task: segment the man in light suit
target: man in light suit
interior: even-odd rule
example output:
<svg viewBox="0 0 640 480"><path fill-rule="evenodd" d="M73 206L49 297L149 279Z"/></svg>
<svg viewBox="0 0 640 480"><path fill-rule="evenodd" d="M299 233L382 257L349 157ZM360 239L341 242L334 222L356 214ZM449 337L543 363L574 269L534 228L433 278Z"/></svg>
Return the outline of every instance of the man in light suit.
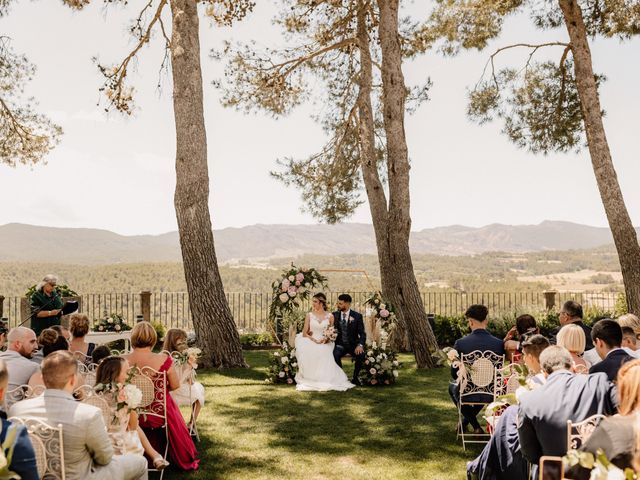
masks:
<svg viewBox="0 0 640 480"><path fill-rule="evenodd" d="M615 388L608 380L606 374L577 375L570 371L572 364L571 354L564 347L552 346L545 349L540 356L540 364L547 379L545 384L520 396L518 431L522 454L532 463L537 464L541 456L564 456L567 451L567 421L580 422L595 414L613 415L617 411L617 402Z"/></svg>
<svg viewBox="0 0 640 480"><path fill-rule="evenodd" d="M43 395L16 403L10 409L10 417L37 418L52 426L62 425L63 432L65 472L67 480L147 480L147 462L142 455L128 455L114 456L112 444L107 432L101 411L96 407L75 401L72 394L77 381L77 361L69 351L57 351L46 357L42 365L42 374L46 389Z"/></svg>

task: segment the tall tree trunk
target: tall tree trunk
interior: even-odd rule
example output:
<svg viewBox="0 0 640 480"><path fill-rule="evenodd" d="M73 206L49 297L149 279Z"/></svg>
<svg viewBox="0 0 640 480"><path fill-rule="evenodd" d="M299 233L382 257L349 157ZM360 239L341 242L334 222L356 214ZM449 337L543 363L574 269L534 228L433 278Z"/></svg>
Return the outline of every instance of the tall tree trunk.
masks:
<svg viewBox="0 0 640 480"><path fill-rule="evenodd" d="M205 365L219 367L245 367L238 333L226 299L216 259L213 234L208 205L209 189L206 130L204 122L202 80L200 60L199 27L197 0L170 0L173 22L171 44L172 74L174 87L173 97L176 132L176 187L174 199L187 287L189 294L191 312L198 342L203 348Z"/></svg>
<svg viewBox="0 0 640 480"><path fill-rule="evenodd" d="M383 112L384 125L386 136L390 203L389 203L388 239L394 275L400 282L394 286L399 303L404 314L412 349L416 357L418 367L431 367L434 363L431 354L437 347L436 339L428 321L413 268L409 245L409 240L411 228L410 205L409 159L404 126L405 104L407 92L402 71L402 56L398 28L398 16L399 0L378 0L380 20L378 29L382 54Z"/></svg>
<svg viewBox="0 0 640 480"><path fill-rule="evenodd" d="M640 314L640 247L635 230L627 210L614 167L602 119L602 112L595 80L587 34L581 10L576 0L558 0L562 11L569 36L574 60L575 77L583 115L588 146L597 183L619 258L626 294L629 311L636 314Z"/></svg>
<svg viewBox="0 0 640 480"><path fill-rule="evenodd" d="M397 297L394 285L399 284L399 279L394 277L395 271L392 264L389 236L389 221L387 200L378 170L378 161L375 148L375 133L373 109L371 100L373 68L370 49L370 43L367 24L367 14L365 8L366 0L358 0L357 27L357 41L359 52L360 63L358 99L359 141L360 147L361 167L375 234L380 271L382 291L383 297L397 308L398 324L389 341L397 350L407 350L406 320L401 303Z"/></svg>

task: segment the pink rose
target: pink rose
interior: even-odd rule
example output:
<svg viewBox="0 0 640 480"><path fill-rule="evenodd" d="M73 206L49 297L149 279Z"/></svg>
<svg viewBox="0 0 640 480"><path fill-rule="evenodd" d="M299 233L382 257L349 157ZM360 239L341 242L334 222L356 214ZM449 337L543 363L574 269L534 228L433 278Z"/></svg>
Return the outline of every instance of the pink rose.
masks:
<svg viewBox="0 0 640 480"><path fill-rule="evenodd" d="M288 279L284 279L282 282L282 288L284 289L288 289L290 285L290 281Z"/></svg>
<svg viewBox="0 0 640 480"><path fill-rule="evenodd" d="M297 293L297 288L294 286L290 286L287 293L291 297L295 297Z"/></svg>
<svg viewBox="0 0 640 480"><path fill-rule="evenodd" d="M388 310L384 309L381 309L379 313L380 317L385 318L389 317L390 313Z"/></svg>
<svg viewBox="0 0 640 480"><path fill-rule="evenodd" d="M378 383L376 379L372 379L370 382L371 385L376 385Z"/></svg>
<svg viewBox="0 0 640 480"><path fill-rule="evenodd" d="M289 299L289 295L285 292L286 293L282 293L279 297L279 300L283 303L287 303Z"/></svg>
<svg viewBox="0 0 640 480"><path fill-rule="evenodd" d="M119 389L117 397L117 401L118 403L122 403L126 402L126 394L124 390L125 389Z"/></svg>
<svg viewBox="0 0 640 480"><path fill-rule="evenodd" d="M287 381L288 384L292 384L293 382L294 381L290 378L288 378Z"/></svg>
<svg viewBox="0 0 640 480"><path fill-rule="evenodd" d="M298 284L304 280L304 275L303 273L300 273L296 274L295 278L298 283Z"/></svg>
<svg viewBox="0 0 640 480"><path fill-rule="evenodd" d="M298 288L301 284L301 283L300 281L296 281L295 284Z"/></svg>

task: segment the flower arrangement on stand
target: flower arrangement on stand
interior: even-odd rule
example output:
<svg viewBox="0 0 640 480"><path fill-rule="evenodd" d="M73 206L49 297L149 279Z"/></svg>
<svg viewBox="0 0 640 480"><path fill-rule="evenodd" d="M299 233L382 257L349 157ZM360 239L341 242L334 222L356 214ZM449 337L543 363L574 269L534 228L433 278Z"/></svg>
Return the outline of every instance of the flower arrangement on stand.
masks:
<svg viewBox="0 0 640 480"><path fill-rule="evenodd" d="M283 342L283 348L275 352L271 355L267 381L274 384L279 383L294 384L298 368L295 348L290 348L288 342Z"/></svg>
<svg viewBox="0 0 640 480"><path fill-rule="evenodd" d="M95 322L94 321L94 325L93 330L99 332L120 332L130 330L131 328L125 321L122 315L116 313L108 314L105 310L103 318Z"/></svg>
<svg viewBox="0 0 640 480"><path fill-rule="evenodd" d="M269 311L269 319L274 325L274 330L278 333L282 333L289 328L289 323L293 321L297 324L304 319L304 314L300 316L301 308L301 303L308 299L313 290L317 288L326 288L328 280L315 269L303 267L299 268L292 264L290 268L284 271L280 279L273 282L272 286L273 290L273 296Z"/></svg>
<svg viewBox="0 0 640 480"><path fill-rule="evenodd" d="M378 345L375 342L365 348L365 359L363 367L360 373L360 380L363 384L373 386L382 386L394 384L398 376L401 365L397 358L397 353L388 348Z"/></svg>
<svg viewBox="0 0 640 480"><path fill-rule="evenodd" d="M365 305L372 309L374 314L374 317L380 325L381 331L381 336L386 340L391 335L397 324L397 317L393 306L383 299L380 293L376 292L374 295L365 301Z"/></svg>
<svg viewBox="0 0 640 480"><path fill-rule="evenodd" d="M184 350L176 354L174 354L174 358L179 365L189 364L193 369L198 369L198 360L202 354L202 349L195 347L189 347Z"/></svg>

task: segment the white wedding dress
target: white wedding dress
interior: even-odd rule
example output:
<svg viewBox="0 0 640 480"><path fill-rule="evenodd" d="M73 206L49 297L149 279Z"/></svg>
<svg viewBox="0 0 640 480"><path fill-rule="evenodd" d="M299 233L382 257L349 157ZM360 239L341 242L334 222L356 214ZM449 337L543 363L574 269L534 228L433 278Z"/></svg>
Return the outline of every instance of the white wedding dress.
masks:
<svg viewBox="0 0 640 480"><path fill-rule="evenodd" d="M342 369L336 363L333 356L334 342L318 344L298 333L295 342L298 371L295 378L297 391L327 391L331 390L344 391L354 387ZM324 317L318 316L310 312L309 327L313 338L320 341L324 335L324 330L330 323L331 313L327 312Z"/></svg>

